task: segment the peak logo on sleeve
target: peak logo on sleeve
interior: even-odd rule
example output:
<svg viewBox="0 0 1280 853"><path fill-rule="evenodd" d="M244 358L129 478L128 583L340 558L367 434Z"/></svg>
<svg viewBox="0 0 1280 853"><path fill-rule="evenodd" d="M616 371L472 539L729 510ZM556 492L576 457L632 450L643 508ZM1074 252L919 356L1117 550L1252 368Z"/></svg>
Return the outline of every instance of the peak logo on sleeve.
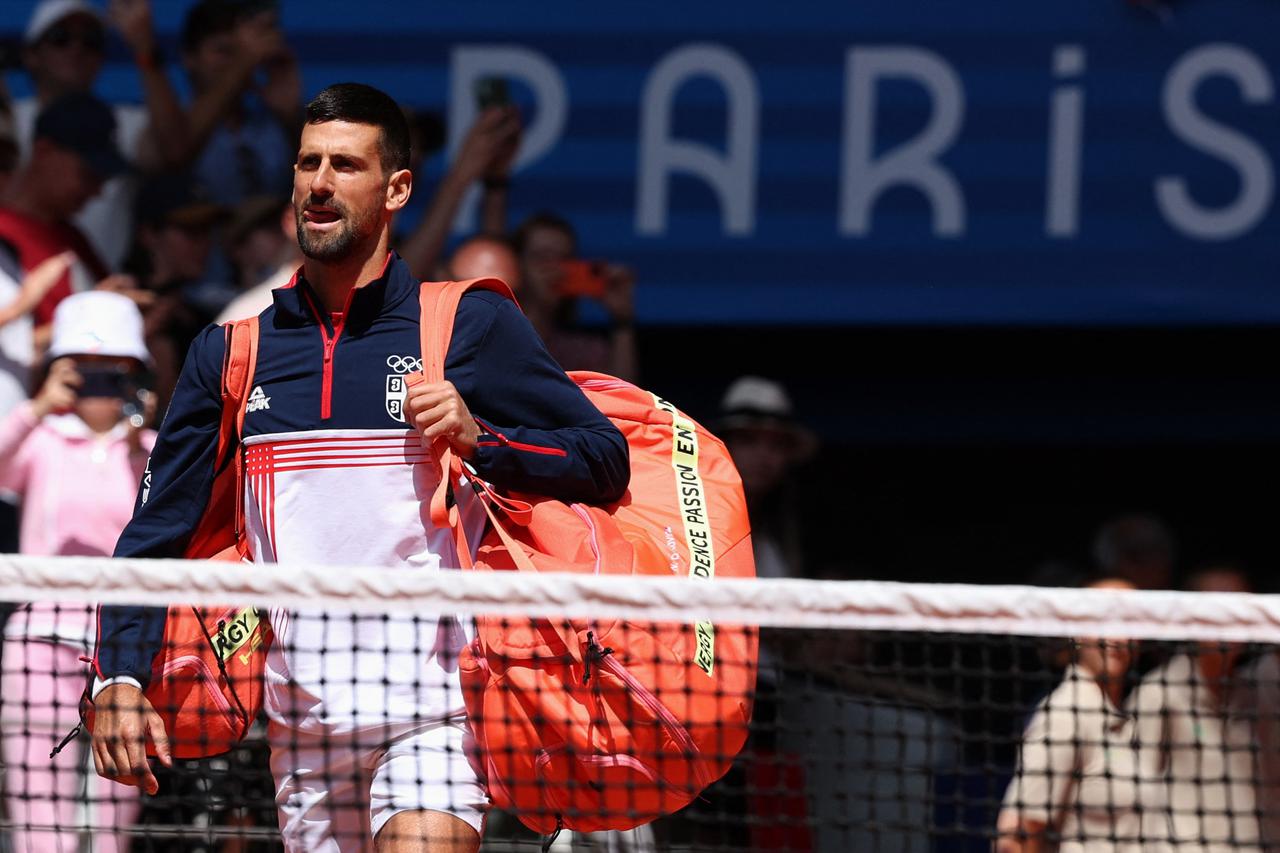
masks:
<svg viewBox="0 0 1280 853"><path fill-rule="evenodd" d="M263 410L269 410L271 398L265 394L261 386L256 386L252 391L248 399L246 409L246 413L251 413Z"/></svg>

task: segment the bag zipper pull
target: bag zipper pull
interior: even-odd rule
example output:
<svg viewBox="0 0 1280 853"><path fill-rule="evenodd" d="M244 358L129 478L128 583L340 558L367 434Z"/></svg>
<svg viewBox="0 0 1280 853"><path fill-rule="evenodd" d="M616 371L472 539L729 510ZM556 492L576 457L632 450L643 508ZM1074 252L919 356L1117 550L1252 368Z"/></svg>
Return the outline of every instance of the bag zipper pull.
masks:
<svg viewBox="0 0 1280 853"><path fill-rule="evenodd" d="M83 727L83 723L78 723L58 744L51 752L49 756L50 760L54 759L65 747L81 733Z"/></svg>
<svg viewBox="0 0 1280 853"><path fill-rule="evenodd" d="M556 827L543 843L541 849L542 853L550 853L551 848L554 843L560 834L564 827L562 816L558 814L556 816Z"/></svg>
<svg viewBox="0 0 1280 853"><path fill-rule="evenodd" d="M586 654L583 659L583 669L584 671L582 683L584 686L588 684L591 676L591 667L592 663L598 662L606 656L614 652L613 648L603 648L595 642L594 633L589 631L587 634L587 647Z"/></svg>

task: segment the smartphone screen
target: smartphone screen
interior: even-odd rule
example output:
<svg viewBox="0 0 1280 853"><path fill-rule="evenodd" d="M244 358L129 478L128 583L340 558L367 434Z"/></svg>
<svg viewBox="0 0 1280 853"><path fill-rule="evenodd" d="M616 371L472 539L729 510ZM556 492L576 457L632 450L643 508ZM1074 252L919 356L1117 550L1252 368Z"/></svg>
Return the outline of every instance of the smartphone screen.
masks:
<svg viewBox="0 0 1280 853"><path fill-rule="evenodd" d="M90 397L128 399L131 395L131 384L128 373L112 366L78 365L77 370L83 382L77 389L77 396L82 397Z"/></svg>
<svg viewBox="0 0 1280 853"><path fill-rule="evenodd" d="M475 93L478 107L481 111L494 107L506 106L510 104L510 96L509 87L506 79L501 77L485 77L477 80L475 84Z"/></svg>

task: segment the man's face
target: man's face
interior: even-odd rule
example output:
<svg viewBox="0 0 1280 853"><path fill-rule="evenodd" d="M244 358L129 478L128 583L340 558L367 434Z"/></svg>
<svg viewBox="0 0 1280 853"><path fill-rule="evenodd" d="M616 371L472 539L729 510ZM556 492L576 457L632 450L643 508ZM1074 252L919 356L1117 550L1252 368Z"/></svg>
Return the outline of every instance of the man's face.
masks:
<svg viewBox="0 0 1280 853"><path fill-rule="evenodd" d="M194 88L198 90L205 90L215 81L230 71L238 55L240 47L234 31L229 30L224 32L208 35L193 49L183 54L184 66Z"/></svg>
<svg viewBox="0 0 1280 853"><path fill-rule="evenodd" d="M202 277L212 246L211 225L203 223L184 224L168 223L154 229L147 229L143 239L150 251L163 258L164 266L175 278L193 280Z"/></svg>
<svg viewBox="0 0 1280 853"><path fill-rule="evenodd" d="M540 226L531 229L526 236L521 258L524 281L535 298L551 299L565 273L565 262L572 259L574 255L573 237L558 228Z"/></svg>
<svg viewBox="0 0 1280 853"><path fill-rule="evenodd" d="M795 455L793 438L783 430L766 428L740 428L727 433L724 438L733 460L740 474L745 492L753 500L764 498L781 484L791 469Z"/></svg>
<svg viewBox="0 0 1280 853"><path fill-rule="evenodd" d="M33 159L38 174L42 197L50 214L61 219L70 218L80 211L102 188L103 181L81 156L46 139L38 139L35 144Z"/></svg>
<svg viewBox="0 0 1280 853"><path fill-rule="evenodd" d="M356 248L377 236L389 217L388 176L384 173L379 150L380 131L376 126L339 121L331 121L304 126L295 171L293 198L299 246L308 258L323 261L335 261L348 257Z"/></svg>
<svg viewBox="0 0 1280 853"><path fill-rule="evenodd" d="M105 47L105 33L101 24L90 15L74 14L62 19L49 28L36 43L27 48L25 55L27 68L38 86L55 96L64 94L90 91L103 63Z"/></svg>

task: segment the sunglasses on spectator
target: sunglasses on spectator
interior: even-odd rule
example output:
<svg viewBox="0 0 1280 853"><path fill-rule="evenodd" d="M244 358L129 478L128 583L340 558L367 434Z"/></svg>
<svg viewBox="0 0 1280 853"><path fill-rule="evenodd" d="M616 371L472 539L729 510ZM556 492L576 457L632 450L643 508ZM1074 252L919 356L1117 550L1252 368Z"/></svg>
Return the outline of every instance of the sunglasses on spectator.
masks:
<svg viewBox="0 0 1280 853"><path fill-rule="evenodd" d="M96 28L80 27L73 27L63 24L58 24L48 30L41 41L53 47L61 49L76 43L86 49L96 52L102 52L105 48L105 33Z"/></svg>

